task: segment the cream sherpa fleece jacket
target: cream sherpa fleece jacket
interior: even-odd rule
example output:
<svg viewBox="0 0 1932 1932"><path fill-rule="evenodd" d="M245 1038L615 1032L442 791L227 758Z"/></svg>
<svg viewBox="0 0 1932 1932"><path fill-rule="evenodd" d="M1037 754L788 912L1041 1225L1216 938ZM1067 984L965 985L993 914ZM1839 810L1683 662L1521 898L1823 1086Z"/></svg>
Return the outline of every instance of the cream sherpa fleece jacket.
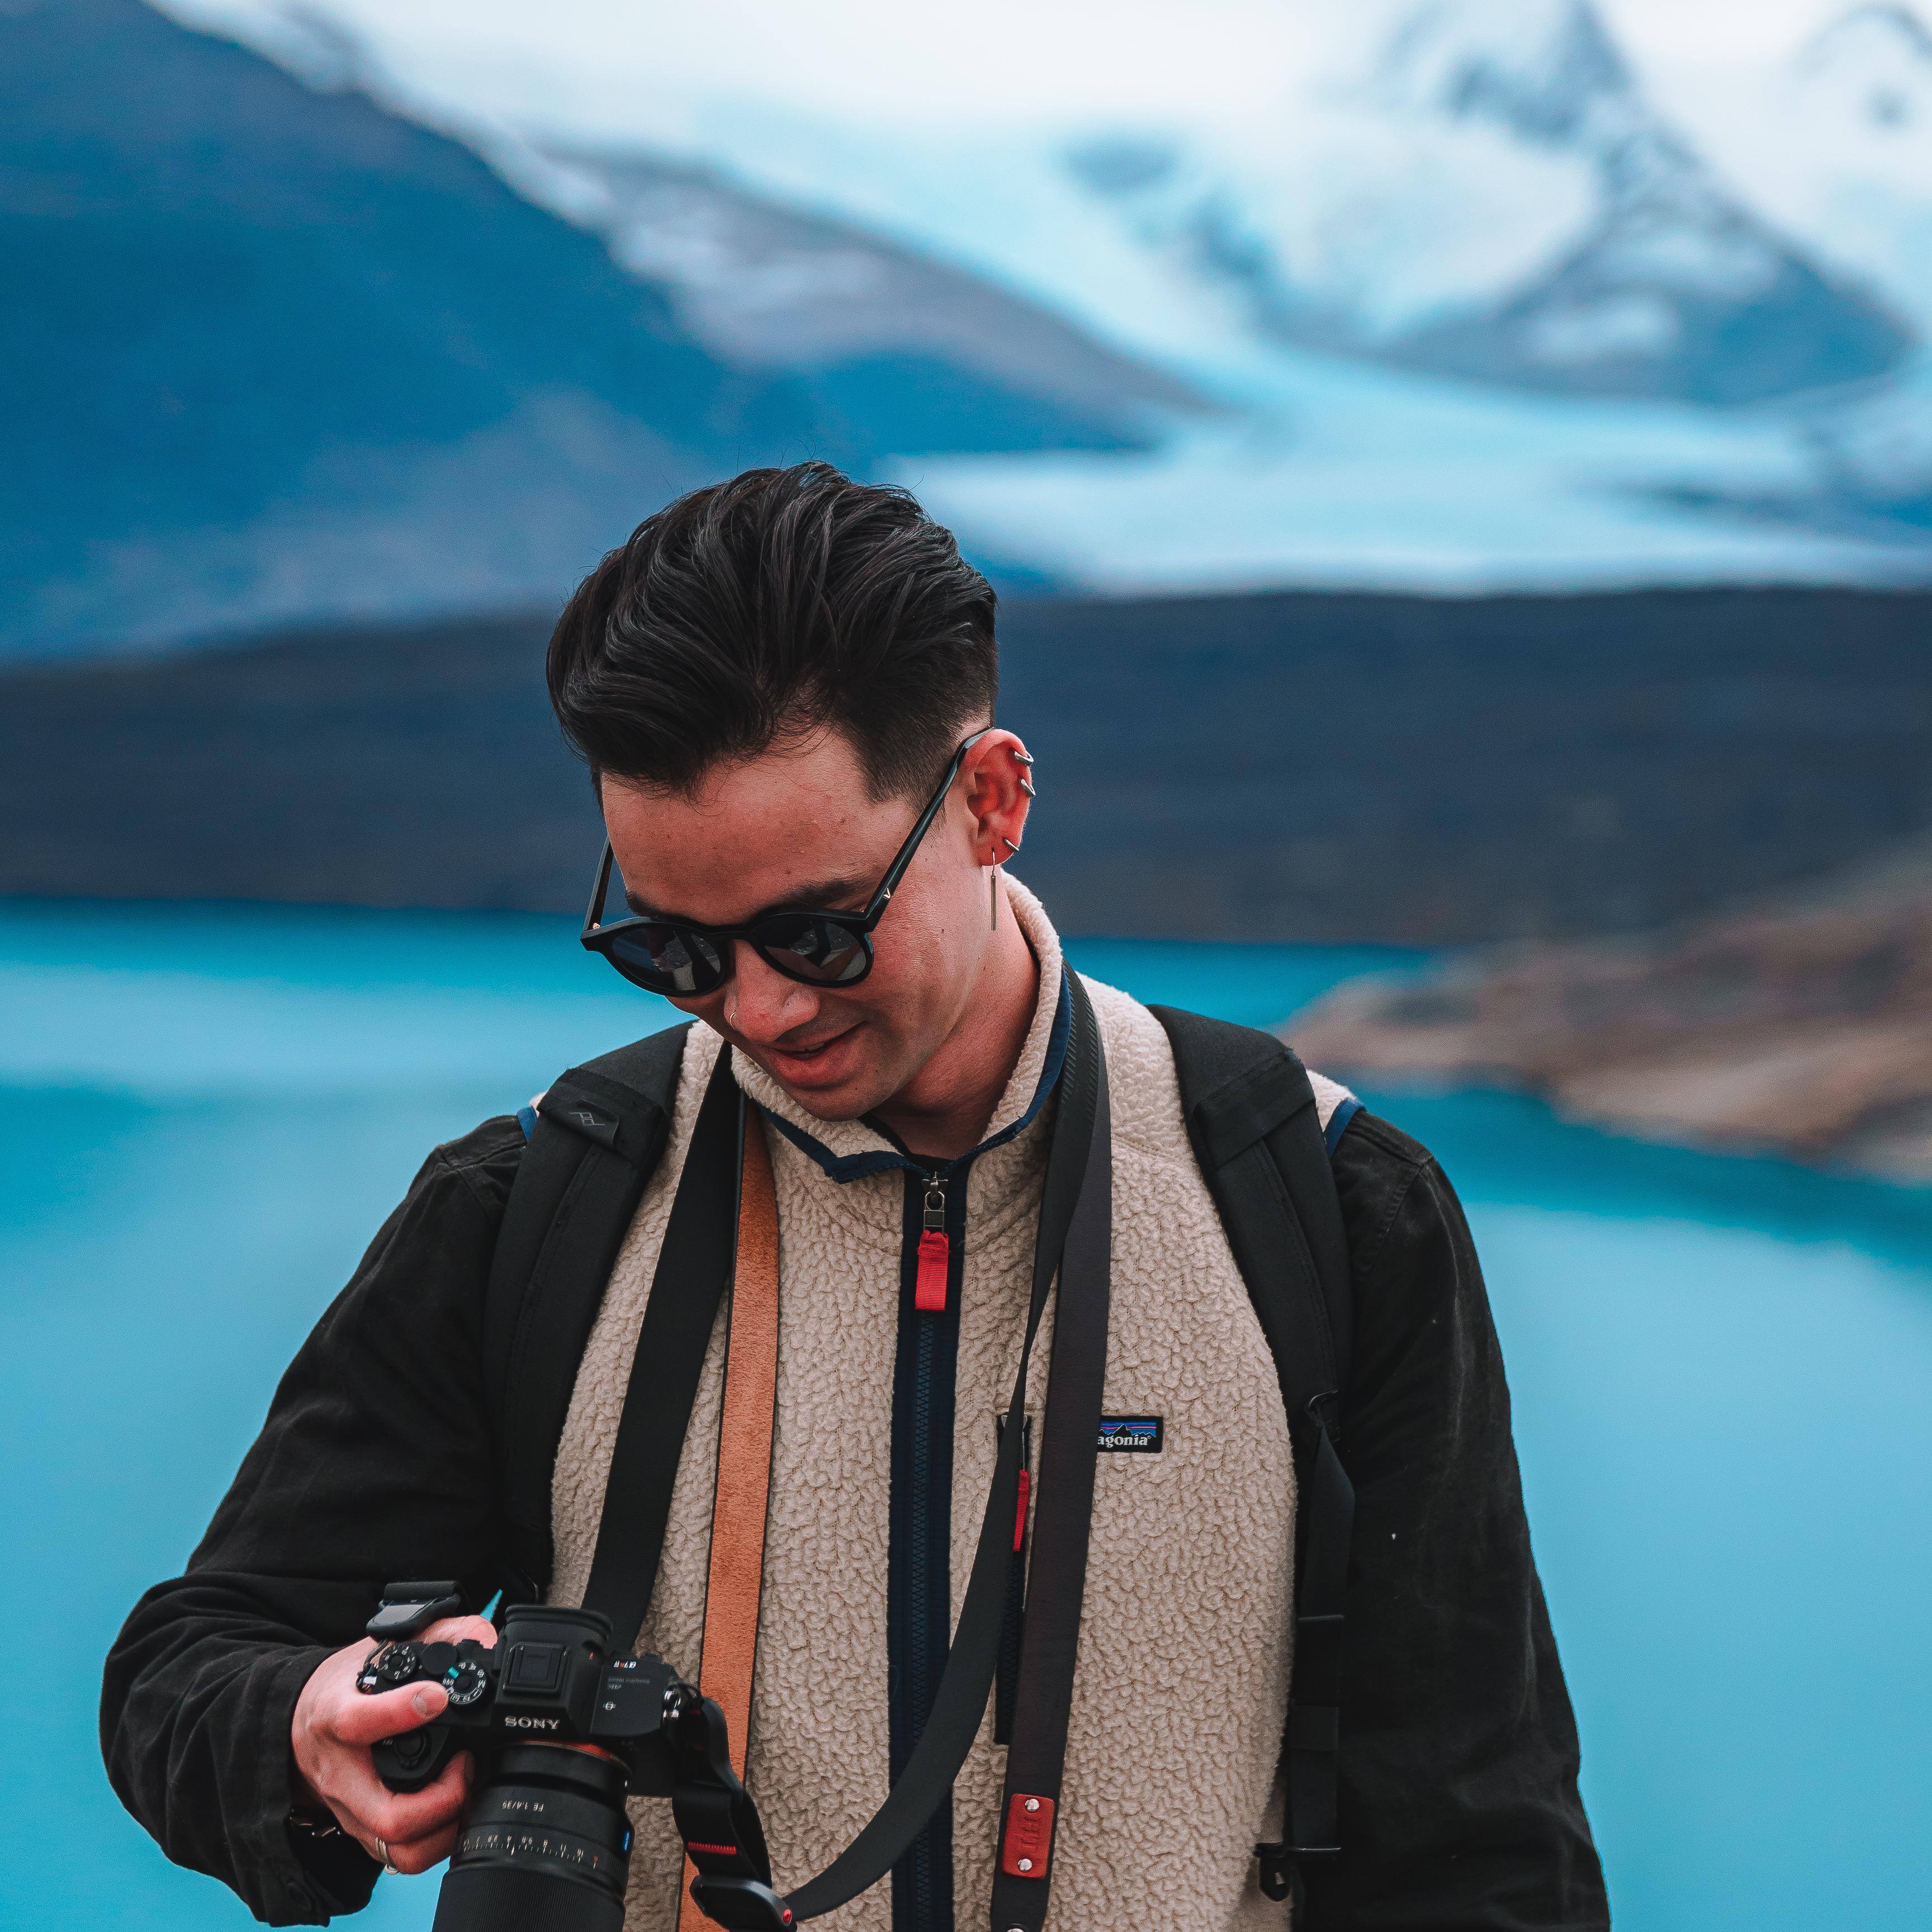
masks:
<svg viewBox="0 0 1932 1932"><path fill-rule="evenodd" d="M1088 980L1107 1058L1112 1104L1114 1221L1106 1411L1165 1418L1162 1452L1101 1458L1048 1924L1072 1932L1213 1932L1286 1924L1287 1910L1258 1893L1252 1849L1270 1825L1288 1666L1294 1484L1290 1444L1274 1365L1186 1138L1168 1042L1157 1020L1124 993ZM781 1226L781 1336L766 1567L746 1782L760 1804L780 1889L796 1887L841 1852L884 1798L888 1785L887 1562L893 1378L900 1294L904 1183L898 1173L838 1183L782 1133L770 1132ZM958 1357L951 1577L957 1619L1022 1335L1051 1109L1011 1142L980 1155L969 1172ZM554 1474L555 1601L582 1600L633 1351L700 1102L722 1042L701 1025L689 1036L668 1149L640 1204L581 1364ZM720 1314L679 1468L660 1573L639 1642L694 1678L700 1659L725 1328ZM987 1923L1004 1763L988 1713L954 1791L956 1902L962 1928ZM1060 943L1037 900L1010 879L1007 898L1040 961L1036 1016L988 1136L1022 1116L1040 1081L1063 968ZM626 1932L660 1932L676 1924L681 1858L666 1799L638 1799ZM740 1055L733 1070L751 1099L841 1155L887 1144L860 1122L819 1122ZM890 1932L890 1883L884 1882L822 1922L837 1932ZM1030 1381L1036 1416L1051 1359L1050 1309ZM1316 1080L1324 1120L1344 1090Z"/></svg>

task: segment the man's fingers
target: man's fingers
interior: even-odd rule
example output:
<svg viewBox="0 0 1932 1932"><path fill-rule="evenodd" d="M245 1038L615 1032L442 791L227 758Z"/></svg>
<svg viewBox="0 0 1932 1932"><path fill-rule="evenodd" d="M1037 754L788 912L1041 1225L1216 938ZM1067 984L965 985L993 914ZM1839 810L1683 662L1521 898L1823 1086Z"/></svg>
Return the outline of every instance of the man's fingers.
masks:
<svg viewBox="0 0 1932 1932"><path fill-rule="evenodd" d="M462 1768L453 1764L422 1792L410 1794L391 1793L378 1784L378 1792L356 1808L366 1828L394 1845L406 1844L454 1826L463 1808L466 1796L466 1780Z"/></svg>
<svg viewBox="0 0 1932 1932"><path fill-rule="evenodd" d="M473 1776L474 1760L468 1752L459 1754L433 1785L420 1796L426 1798L440 1792L446 1785L454 1792L452 1814L448 1821L431 1828L400 1832L394 1838L386 1837L391 1865L403 1874L422 1873L452 1854L460 1828L460 1814Z"/></svg>
<svg viewBox="0 0 1932 1932"><path fill-rule="evenodd" d="M466 1801L472 1761L467 1753L458 1754L429 1786L416 1793L394 1793L382 1785L364 1760L345 1766L338 1786L326 1794L332 1808L348 1829L368 1847L378 1836L393 1846L410 1844L453 1826Z"/></svg>
<svg viewBox="0 0 1932 1932"><path fill-rule="evenodd" d="M325 1728L338 1742L363 1746L416 1729L442 1712L448 1703L447 1694L439 1684L416 1684L374 1695L350 1690L325 1721Z"/></svg>
<svg viewBox="0 0 1932 1932"><path fill-rule="evenodd" d="M458 1835L458 1827L452 1824L436 1832L405 1844L392 1842L388 1843L388 1862L397 1871L410 1875L424 1872L453 1852Z"/></svg>

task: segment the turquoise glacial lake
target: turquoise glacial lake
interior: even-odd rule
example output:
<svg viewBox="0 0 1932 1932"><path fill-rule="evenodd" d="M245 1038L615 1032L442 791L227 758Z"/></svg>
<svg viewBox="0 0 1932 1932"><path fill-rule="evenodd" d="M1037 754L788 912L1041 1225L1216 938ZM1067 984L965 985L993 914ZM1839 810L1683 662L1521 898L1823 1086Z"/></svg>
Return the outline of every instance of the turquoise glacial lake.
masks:
<svg viewBox="0 0 1932 1932"><path fill-rule="evenodd" d="M1932 1731L1932 1196L1786 1167L1646 1147L1568 1127L1527 1101L1482 1095L1367 1096L1437 1150L1469 1206L1508 1357L1532 1524L1584 1739L1584 1783L1620 1926L1629 1932L1915 1931L1927 1924ZM541 918L20 904L0 907L0 1541L6 1562L7 1742L0 1752L0 1924L76 1932L221 1932L252 1922L213 1881L170 1867L112 1797L94 1745L99 1664L120 1620L144 1587L179 1568L260 1422L279 1372L432 1144L524 1101L560 1069L670 1016L578 951L568 922ZM1389 956L1348 950L1089 941L1071 949L1084 969L1137 993L1263 1024ZM436 1880L383 1880L364 1924L390 1932L428 1926Z"/></svg>

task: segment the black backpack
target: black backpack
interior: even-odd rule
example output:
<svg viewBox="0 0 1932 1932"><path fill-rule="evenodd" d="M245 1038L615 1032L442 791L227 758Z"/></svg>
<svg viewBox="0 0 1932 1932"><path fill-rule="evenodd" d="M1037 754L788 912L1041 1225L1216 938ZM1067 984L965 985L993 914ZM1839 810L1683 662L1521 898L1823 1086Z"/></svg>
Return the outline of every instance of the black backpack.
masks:
<svg viewBox="0 0 1932 1932"><path fill-rule="evenodd" d="M1300 1893L1304 1864L1335 1856L1340 1648L1354 1495L1338 1454L1348 1379L1352 1322L1348 1248L1330 1157L1356 1107L1346 1102L1323 1132L1309 1077L1292 1050L1270 1034L1169 1008L1154 1007L1172 1047L1189 1137L1276 1362L1292 1432L1298 1490L1293 1676L1282 1751L1288 1802L1282 1843L1257 1846L1263 1892L1274 1899ZM551 1476L578 1368L621 1244L666 1144L688 1023L656 1034L565 1072L524 1117L528 1142L509 1196L493 1262L484 1319L486 1384L498 1453L506 1594L512 1601L537 1598L551 1576Z"/></svg>

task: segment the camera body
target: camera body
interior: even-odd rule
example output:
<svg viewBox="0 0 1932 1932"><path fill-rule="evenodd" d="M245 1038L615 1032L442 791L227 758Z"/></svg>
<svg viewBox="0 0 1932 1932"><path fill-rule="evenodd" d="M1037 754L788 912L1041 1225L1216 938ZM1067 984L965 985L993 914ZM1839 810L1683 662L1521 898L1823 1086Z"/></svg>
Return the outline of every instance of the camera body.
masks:
<svg viewBox="0 0 1932 1932"><path fill-rule="evenodd" d="M625 1802L630 1793L671 1794L679 1721L701 1706L698 1694L656 1656L610 1656L610 1624L595 1612L530 1605L506 1613L496 1645L418 1642L414 1633L460 1604L452 1586L392 1585L369 1631L384 1642L356 1678L358 1691L374 1695L420 1682L440 1684L449 1700L444 1712L422 1727L378 1742L372 1749L376 1770L391 1790L413 1792L433 1781L459 1748L476 1754L478 1772L467 1813L439 1897L434 1932L621 1932L632 1837Z"/></svg>
<svg viewBox="0 0 1932 1932"><path fill-rule="evenodd" d="M372 1695L419 1682L439 1684L449 1700L443 1712L422 1728L378 1743L374 1748L376 1766L386 1785L400 1792L420 1790L436 1778L454 1751L522 1743L591 1747L623 1761L632 1791L667 1796L671 1790L672 1760L667 1722L696 1696L661 1659L651 1656L609 1658L609 1624L595 1612L536 1606L514 1608L506 1615L499 1643L392 1642L373 1654L357 1678L358 1690Z"/></svg>

